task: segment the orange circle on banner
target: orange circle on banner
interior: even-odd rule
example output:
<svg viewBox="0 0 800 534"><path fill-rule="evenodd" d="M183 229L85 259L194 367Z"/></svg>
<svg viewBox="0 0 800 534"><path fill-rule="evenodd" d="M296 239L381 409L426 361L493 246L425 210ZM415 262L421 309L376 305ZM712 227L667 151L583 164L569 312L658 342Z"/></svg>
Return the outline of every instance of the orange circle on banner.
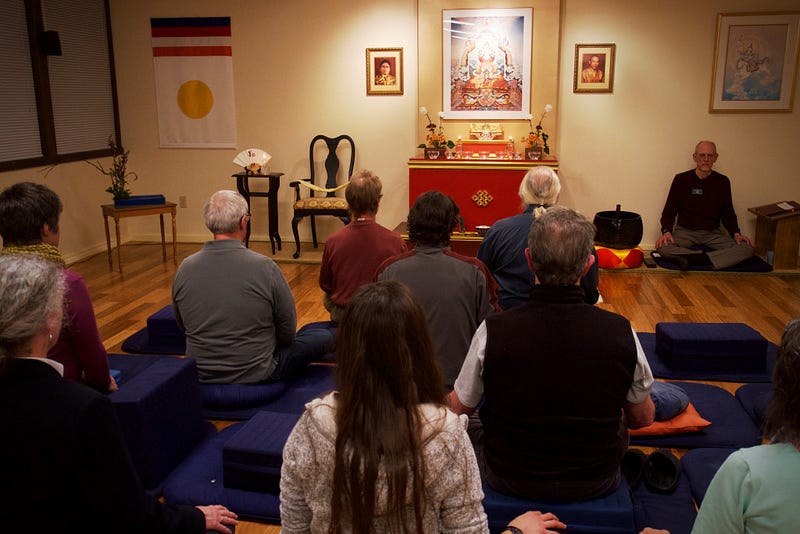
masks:
<svg viewBox="0 0 800 534"><path fill-rule="evenodd" d="M211 111L214 102L214 98L211 90L208 85L199 80L191 80L182 84L177 93L177 99L179 107L183 114L192 119L199 119L205 117Z"/></svg>

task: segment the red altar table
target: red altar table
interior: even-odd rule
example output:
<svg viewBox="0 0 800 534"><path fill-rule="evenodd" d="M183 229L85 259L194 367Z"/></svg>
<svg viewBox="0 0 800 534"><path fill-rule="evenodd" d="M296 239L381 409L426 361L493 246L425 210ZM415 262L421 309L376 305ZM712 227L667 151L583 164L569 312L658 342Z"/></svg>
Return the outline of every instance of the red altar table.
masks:
<svg viewBox="0 0 800 534"><path fill-rule="evenodd" d="M412 158L408 160L409 174L409 208L420 194L430 190L436 190L451 196L459 206L466 230L473 231L477 225L491 225L497 220L520 213L521 203L518 193L519 185L526 172L532 167L538 165L546 165L558 171L558 161L554 159L537 161L525 160L460 159L440 160L430 160L419 158Z"/></svg>

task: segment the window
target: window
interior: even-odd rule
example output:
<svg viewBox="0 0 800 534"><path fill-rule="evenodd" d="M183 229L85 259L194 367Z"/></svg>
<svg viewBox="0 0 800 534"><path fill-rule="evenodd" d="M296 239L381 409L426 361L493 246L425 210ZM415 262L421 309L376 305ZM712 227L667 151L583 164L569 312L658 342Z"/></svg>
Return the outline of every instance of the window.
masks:
<svg viewBox="0 0 800 534"><path fill-rule="evenodd" d="M0 103L0 171L52 164L109 155L108 138L112 134L119 141L119 126L107 0L3 0L4 14L0 24ZM55 55L59 43L62 55ZM59 39L53 44L54 31Z"/></svg>

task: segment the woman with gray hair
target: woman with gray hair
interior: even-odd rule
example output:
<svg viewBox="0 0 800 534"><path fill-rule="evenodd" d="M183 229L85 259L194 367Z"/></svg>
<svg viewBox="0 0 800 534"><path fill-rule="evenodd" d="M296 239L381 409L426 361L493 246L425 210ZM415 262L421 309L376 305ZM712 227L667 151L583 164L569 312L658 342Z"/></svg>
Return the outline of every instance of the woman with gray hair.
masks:
<svg viewBox="0 0 800 534"><path fill-rule="evenodd" d="M528 171L521 182L518 193L523 205L523 213L496 221L488 231L477 253L477 258L484 262L494 276L499 286L498 297L500 307L504 310L512 308L528 301L530 292L534 284L534 277L528 265L524 252L528 242L528 236L533 220L557 203L561 188L559 178L549 166L535 166ZM596 251L592 253L596 259L586 274L580 281L586 303L593 304L599 300L598 282L599 276Z"/></svg>
<svg viewBox="0 0 800 534"><path fill-rule="evenodd" d="M63 272L53 263L34 256L12 255L0 257L0 419L8 430L0 441L0 472L4 477L0 488L0 508L4 531L19 532L32 528L38 532L160 532L203 532L209 529L231 534L227 525L236 525L236 515L222 506L174 506L161 503L145 492L134 469L108 397L82 385L62 379L63 365L46 357L60 334L65 285Z"/></svg>

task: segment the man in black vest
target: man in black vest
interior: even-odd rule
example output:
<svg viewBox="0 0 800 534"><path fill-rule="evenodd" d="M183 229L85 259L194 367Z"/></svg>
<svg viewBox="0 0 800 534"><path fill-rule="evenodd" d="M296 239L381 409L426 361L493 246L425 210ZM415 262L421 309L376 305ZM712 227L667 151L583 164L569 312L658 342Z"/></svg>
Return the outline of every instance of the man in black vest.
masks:
<svg viewBox="0 0 800 534"><path fill-rule="evenodd" d="M533 221L525 254L536 279L530 302L487 318L477 330L448 403L456 413L472 414L483 399L479 416L471 416L469 430L484 481L497 491L523 498L577 500L596 498L613 492L620 482L620 460L628 444L627 430L652 424L655 409L649 394L654 379L643 352L627 318L585 303L579 281L595 261L592 252L595 228L585 217L568 208L555 206Z"/></svg>

